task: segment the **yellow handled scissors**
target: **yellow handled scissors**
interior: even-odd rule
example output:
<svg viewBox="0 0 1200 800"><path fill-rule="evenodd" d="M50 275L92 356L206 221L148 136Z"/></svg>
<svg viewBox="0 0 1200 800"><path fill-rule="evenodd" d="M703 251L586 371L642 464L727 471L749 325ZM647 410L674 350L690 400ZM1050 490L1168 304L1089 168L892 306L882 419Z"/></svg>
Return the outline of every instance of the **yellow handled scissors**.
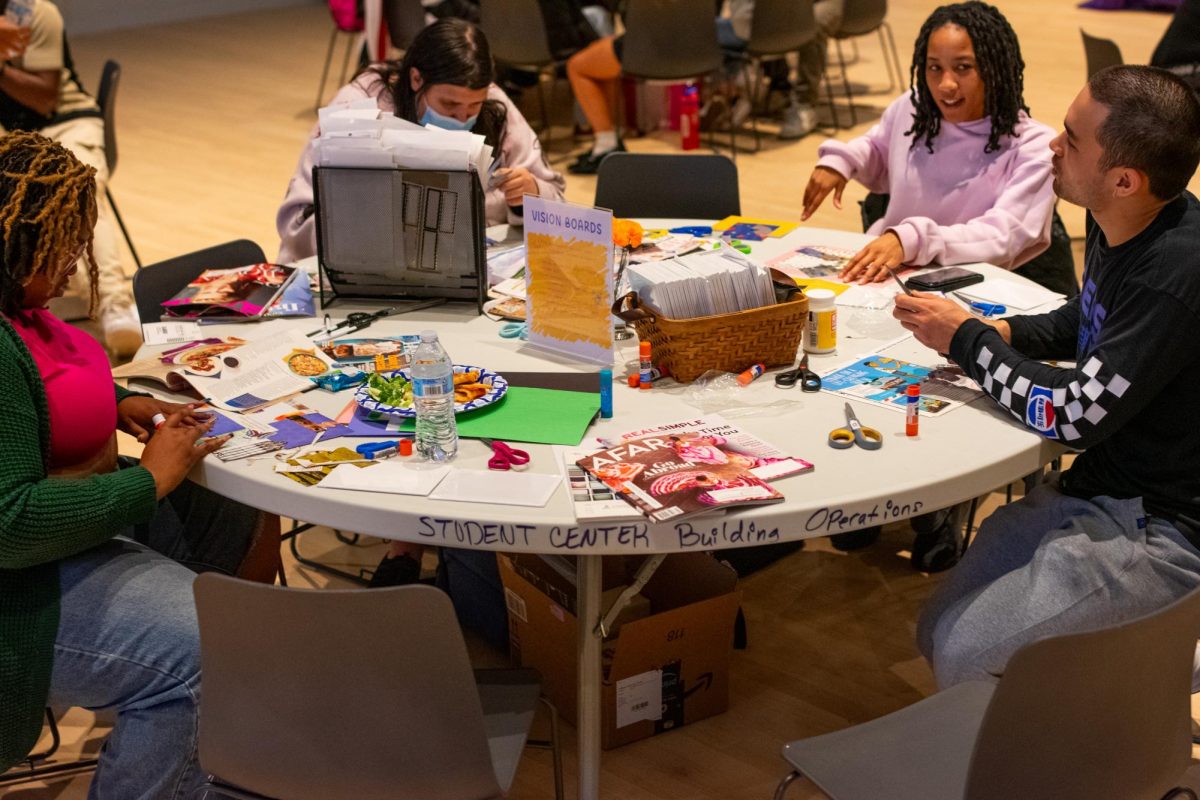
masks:
<svg viewBox="0 0 1200 800"><path fill-rule="evenodd" d="M857 444L861 448L867 450L876 450L882 447L883 441L882 434L876 429L862 426L854 413L850 403L845 403L845 413L848 427L835 429L830 432L828 438L828 445L835 449L847 449Z"/></svg>

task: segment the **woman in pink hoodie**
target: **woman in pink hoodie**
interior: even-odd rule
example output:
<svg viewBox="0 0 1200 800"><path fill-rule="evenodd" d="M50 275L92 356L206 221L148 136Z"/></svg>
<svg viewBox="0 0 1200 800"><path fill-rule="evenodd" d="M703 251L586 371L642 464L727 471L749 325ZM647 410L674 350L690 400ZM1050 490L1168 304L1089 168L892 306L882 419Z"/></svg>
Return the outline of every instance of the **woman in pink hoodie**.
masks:
<svg viewBox="0 0 1200 800"><path fill-rule="evenodd" d="M819 148L819 161L805 189L803 219L807 219L831 192L838 209L846 182L854 178L873 192L890 194L887 212L866 231L877 236L846 265L841 277L865 282L886 280L886 266L988 262L1014 270L1048 249L1055 198L1052 186L1050 142L1055 131L1031 118L1023 98L1023 63L1016 35L999 10L980 1L941 6L925 21L915 45L911 91L892 102L872 130L848 142L826 141Z"/></svg>

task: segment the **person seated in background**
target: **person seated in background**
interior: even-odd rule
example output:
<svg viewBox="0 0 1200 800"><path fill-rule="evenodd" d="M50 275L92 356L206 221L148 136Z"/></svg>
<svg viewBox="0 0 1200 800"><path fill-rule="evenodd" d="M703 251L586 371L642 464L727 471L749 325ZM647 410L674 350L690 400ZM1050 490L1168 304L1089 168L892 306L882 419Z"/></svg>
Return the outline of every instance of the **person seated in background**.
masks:
<svg viewBox="0 0 1200 800"><path fill-rule="evenodd" d="M1150 65L1166 69L1178 75L1191 85L1194 91L1200 92L1200 0L1182 0L1150 60Z"/></svg>
<svg viewBox="0 0 1200 800"><path fill-rule="evenodd" d="M813 10L817 26L814 38L797 52L798 72L795 82L790 80L788 62L782 58L763 63L764 74L770 79L772 90L785 92L789 97L778 135L781 140L799 139L817 127L816 107L824 71L828 36L839 27L843 14L845 0L816 0ZM745 51L749 43L755 0L729 0L729 16L717 16L717 31L718 43L723 49L731 51ZM743 97L735 104L731 117L732 124L740 125L750 113L752 105L751 98Z"/></svg>
<svg viewBox="0 0 1200 800"><path fill-rule="evenodd" d="M1054 131L1030 117L1023 96L1023 61L1015 31L997 8L975 1L939 7L926 19L918 35L911 70L912 90L889 104L877 126L847 143L829 139L818 148L819 160L805 189L802 219L809 219L830 193L837 208L848 180L857 179L873 192L891 195L886 212L866 230L876 237L847 262L839 277L864 282L888 280L888 268L936 263L948 265L983 261L1014 270L1021 267L1049 248L1054 205L1049 144ZM914 517L915 540L911 550L913 567L930 573L950 568L958 559L958 528L966 515L967 503ZM831 537L836 548L850 550L872 544L881 532L876 526ZM1062 285L1050 287L1072 294L1077 281L1069 259L1058 266Z"/></svg>
<svg viewBox="0 0 1200 800"><path fill-rule="evenodd" d="M1058 196L1089 210L1083 291L1053 312L992 321L972 316L952 301L929 295L897 296L894 315L923 345L948 354L1008 413L1035 432L1082 452L1060 477L990 514L960 564L938 586L918 621L918 647L931 662L939 687L1000 676L1013 653L1034 639L1072 633L1139 617L1168 605L1200 585L1200 427L1200 398L1193 383L1200 364L1200 270L1200 202L1185 189L1200 162L1200 101L1181 77L1146 66L1117 66L1095 73L1067 110L1063 131L1053 142L1054 189ZM1043 358L1075 362L1067 367L1043 363Z"/></svg>
<svg viewBox="0 0 1200 800"><path fill-rule="evenodd" d="M6 131L35 131L64 144L82 161L95 169L100 199L93 241L97 271L78 270L70 291L86 298L91 294L90 280L98 281L98 314L104 340L111 353L119 358L131 357L142 344L141 328L133 301L131 286L124 273L111 211L103 199L108 178L103 121L97 102L84 91L73 65L60 10L49 0L40 0L33 7L28 44L16 54L11 53L0 70L0 125ZM12 28L11 23L0 19L0 25Z"/></svg>
<svg viewBox="0 0 1200 800"><path fill-rule="evenodd" d="M401 60L374 64L337 93L330 105L345 104L366 98L374 99L379 108L411 122L452 130L468 130L484 136L498 162L494 184L485 190L486 224L522 224L523 198L526 194L562 200L566 181L546 164L538 138L520 112L494 82L494 67L486 38L478 28L462 19L446 18L429 25L418 34ZM318 129L314 128L311 140L306 144L275 221L281 240L278 262L288 263L317 254L313 199L312 172Z"/></svg>
<svg viewBox="0 0 1200 800"><path fill-rule="evenodd" d="M829 139L818 148L819 160L804 191L802 219L809 219L831 192L837 209L848 180L857 180L873 192L890 194L887 212L866 230L877 237L848 261L841 274L842 279L864 282L888 280L887 266L988 262L1009 269L1018 268L1048 248L1055 197L1052 188L1049 144L1054 131L1030 117L1023 96L1023 62L1016 34L999 9L974 1L938 7L923 24L917 39L911 72L912 90L891 103L868 133L844 143Z"/></svg>
<svg viewBox="0 0 1200 800"><path fill-rule="evenodd" d="M193 466L224 443L227 436L201 440L213 423L186 407L114 387L106 354L91 336L55 318L44 306L63 291L81 262L96 278L92 246L98 199L94 171L62 145L35 133L12 133L0 138L0 425L6 455L0 467L0 772L23 759L37 741L46 705L117 710L116 725L103 748L89 797L188 798L204 778L196 763L199 644L191 586L195 572L134 540L144 541L199 570L214 569L236 574L264 527L265 515L184 481ZM117 461L116 431L123 430L146 444L139 464ZM156 430L155 414L167 417Z"/></svg>

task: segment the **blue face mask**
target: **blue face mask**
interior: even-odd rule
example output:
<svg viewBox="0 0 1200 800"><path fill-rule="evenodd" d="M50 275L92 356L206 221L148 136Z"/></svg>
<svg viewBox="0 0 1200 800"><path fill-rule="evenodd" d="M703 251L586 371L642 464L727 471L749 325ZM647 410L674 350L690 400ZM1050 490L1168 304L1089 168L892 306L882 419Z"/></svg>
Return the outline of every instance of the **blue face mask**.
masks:
<svg viewBox="0 0 1200 800"><path fill-rule="evenodd" d="M479 115L470 116L466 121L461 121L456 118L440 114L427 104L426 109L419 121L420 125L430 125L447 130L456 130L468 131L472 130Z"/></svg>

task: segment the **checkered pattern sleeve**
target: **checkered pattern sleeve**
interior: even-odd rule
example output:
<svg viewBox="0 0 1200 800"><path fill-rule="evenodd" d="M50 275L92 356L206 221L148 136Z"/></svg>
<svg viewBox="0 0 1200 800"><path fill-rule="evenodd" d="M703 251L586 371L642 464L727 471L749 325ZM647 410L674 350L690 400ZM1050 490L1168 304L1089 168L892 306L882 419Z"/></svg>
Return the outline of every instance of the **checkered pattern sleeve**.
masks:
<svg viewBox="0 0 1200 800"><path fill-rule="evenodd" d="M1191 361L1190 343L1196 340L1181 332L1197 328L1194 317L1183 306L1162 293L1143 288L1141 298L1130 298L1128 313L1111 313L1100 339L1070 368L1055 367L1036 361L1005 342L994 328L977 320L968 320L958 329L951 343L951 356L997 402L1023 424L1046 437L1078 449L1090 448L1116 431L1156 396L1177 374L1181 365Z"/></svg>

